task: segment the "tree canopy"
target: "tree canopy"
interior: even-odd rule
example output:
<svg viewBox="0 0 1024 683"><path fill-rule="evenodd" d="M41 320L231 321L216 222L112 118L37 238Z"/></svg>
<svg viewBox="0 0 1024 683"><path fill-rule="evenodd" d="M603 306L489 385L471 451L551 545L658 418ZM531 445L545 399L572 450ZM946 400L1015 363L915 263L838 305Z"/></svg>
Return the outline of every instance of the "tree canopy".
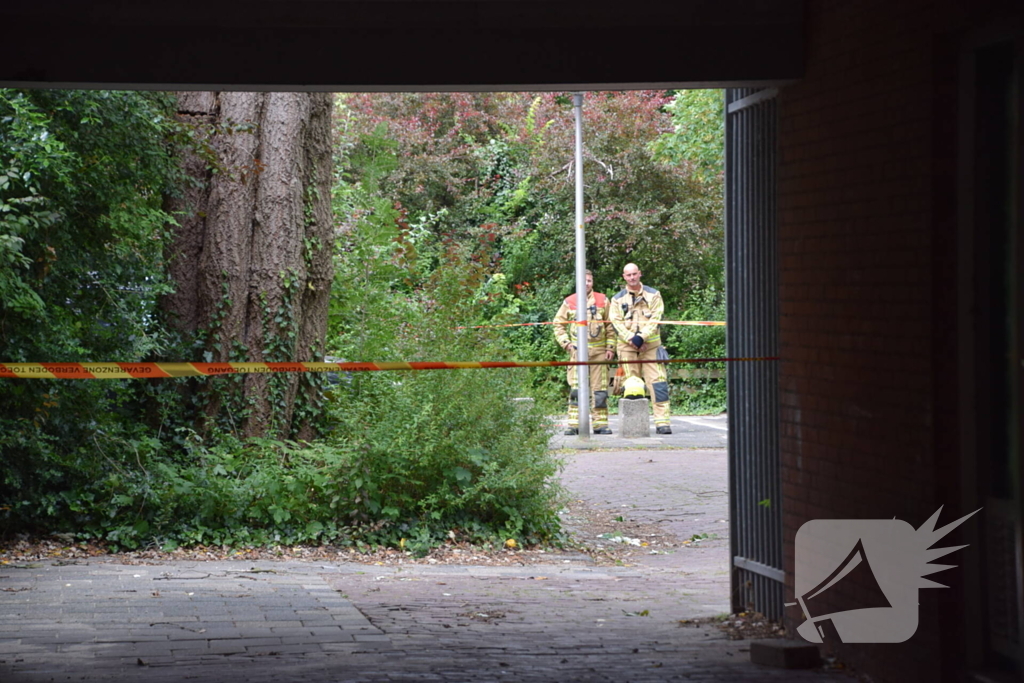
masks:
<svg viewBox="0 0 1024 683"><path fill-rule="evenodd" d="M574 128L571 99L564 95L516 93L440 94L358 94L339 99L339 136L344 158L342 170L354 187L368 196L399 203L420 242L447 238L494 242L501 256L500 269L511 283L543 288L548 297L571 283L574 241ZM600 289L614 289L626 261L641 262L646 277L662 286L669 301L678 309L690 292L710 284L721 286L721 170L678 161L687 149L672 110L674 98L662 91L588 93L583 105L585 204L588 258ZM703 111L695 126L703 137L715 137Z"/></svg>
<svg viewBox="0 0 1024 683"><path fill-rule="evenodd" d="M438 255L454 242L470 246L489 269L486 287L481 282L476 323L549 321L562 298L574 289L575 242L574 123L571 97L555 93L353 94L338 98L337 123L339 153L335 200L343 244L372 235L382 249L399 249L402 286L411 292L439 266ZM621 288L621 268L631 260L641 265L645 281L662 290L671 320L686 316L719 317L723 314L722 167L702 144L721 140L721 119L712 115L722 96L718 91L628 91L587 93L583 106L585 213L588 267L595 273L595 288L610 294ZM504 335L509 353L518 358L543 361L559 354L549 329L508 329ZM680 353L722 342L720 331L672 330L666 336L671 350ZM557 371L534 371L535 389L551 397L562 389ZM687 160L692 150L704 155Z"/></svg>

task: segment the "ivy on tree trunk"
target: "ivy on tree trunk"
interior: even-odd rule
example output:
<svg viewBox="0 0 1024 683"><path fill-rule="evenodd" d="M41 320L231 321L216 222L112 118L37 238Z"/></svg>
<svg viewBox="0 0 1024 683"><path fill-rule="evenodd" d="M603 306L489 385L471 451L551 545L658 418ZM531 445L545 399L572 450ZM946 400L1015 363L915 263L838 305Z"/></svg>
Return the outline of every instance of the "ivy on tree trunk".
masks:
<svg viewBox="0 0 1024 683"><path fill-rule="evenodd" d="M195 340L196 362L298 362L323 359L332 271L331 246L331 95L326 93L184 92L178 94L178 117L193 124L203 141L184 161L187 171L197 182L169 207L179 220L165 251L176 290L161 301L170 325ZM198 411L198 426L203 433L217 426L232 428L241 437L312 438L320 400L319 377L305 374L284 373L212 377L196 380L190 391Z"/></svg>

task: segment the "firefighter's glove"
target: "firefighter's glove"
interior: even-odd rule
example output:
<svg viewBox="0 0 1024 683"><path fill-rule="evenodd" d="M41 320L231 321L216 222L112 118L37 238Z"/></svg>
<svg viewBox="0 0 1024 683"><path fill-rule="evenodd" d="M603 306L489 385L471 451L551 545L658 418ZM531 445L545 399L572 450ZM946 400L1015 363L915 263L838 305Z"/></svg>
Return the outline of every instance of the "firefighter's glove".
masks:
<svg viewBox="0 0 1024 683"><path fill-rule="evenodd" d="M638 349L643 345L644 341L642 335L637 334L629 341L633 346Z"/></svg>

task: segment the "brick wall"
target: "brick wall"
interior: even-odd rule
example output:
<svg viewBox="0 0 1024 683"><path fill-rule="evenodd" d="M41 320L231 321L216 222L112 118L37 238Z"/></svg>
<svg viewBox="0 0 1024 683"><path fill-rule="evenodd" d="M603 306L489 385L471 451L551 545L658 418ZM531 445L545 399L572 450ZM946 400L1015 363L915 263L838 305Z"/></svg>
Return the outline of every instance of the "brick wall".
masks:
<svg viewBox="0 0 1024 683"><path fill-rule="evenodd" d="M812 518L902 519L918 527L942 504L941 526L959 515L956 477L955 286L950 283L950 265L955 263L955 212L956 50L963 31L987 19L990 9L961 2L808 2L806 77L781 91L779 103L780 404L786 600L793 603L794 538L802 523ZM882 681L937 681L952 675L963 654L958 648L962 612L956 588L920 590L920 628L907 644L840 646L840 659ZM863 588L845 583L828 592L836 611L858 607ZM792 632L803 619L799 607L787 608L787 628ZM931 577L941 583L957 584L957 569Z"/></svg>

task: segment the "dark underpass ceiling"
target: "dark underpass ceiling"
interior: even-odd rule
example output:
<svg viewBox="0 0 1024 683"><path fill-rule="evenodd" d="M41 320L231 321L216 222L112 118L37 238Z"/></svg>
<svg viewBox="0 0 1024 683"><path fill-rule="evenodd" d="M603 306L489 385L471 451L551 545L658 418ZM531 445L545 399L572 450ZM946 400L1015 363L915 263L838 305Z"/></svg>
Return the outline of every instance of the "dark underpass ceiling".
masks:
<svg viewBox="0 0 1024 683"><path fill-rule="evenodd" d="M187 0L172 3L96 2L41 0L28 3L5 3L0 12L0 26L4 26L4 59L0 61L0 85L15 87L125 87L169 89L392 90L486 90L694 86L717 87L781 83L801 77L803 65L802 2L791 0L585 2L578 0L266 0L243 2Z"/></svg>

